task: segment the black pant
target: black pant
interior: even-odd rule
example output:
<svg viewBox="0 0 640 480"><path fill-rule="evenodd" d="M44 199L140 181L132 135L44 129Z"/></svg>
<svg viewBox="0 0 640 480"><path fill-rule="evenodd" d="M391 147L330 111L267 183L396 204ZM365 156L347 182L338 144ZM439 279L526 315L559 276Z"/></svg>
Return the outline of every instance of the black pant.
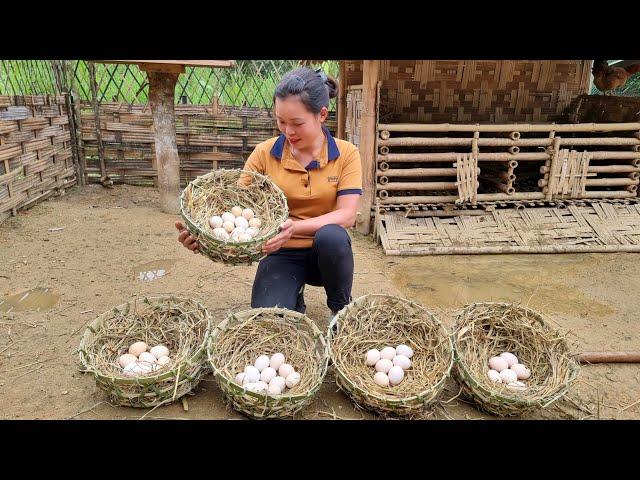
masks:
<svg viewBox="0 0 640 480"><path fill-rule="evenodd" d="M335 313L350 302L354 268L354 262L350 238L345 229L339 225L331 224L323 227L317 231L311 248L283 248L261 260L259 264L253 286L251 308L282 307L304 313L306 309L304 301L304 285L309 284L315 286L324 286L327 296L327 306Z"/></svg>

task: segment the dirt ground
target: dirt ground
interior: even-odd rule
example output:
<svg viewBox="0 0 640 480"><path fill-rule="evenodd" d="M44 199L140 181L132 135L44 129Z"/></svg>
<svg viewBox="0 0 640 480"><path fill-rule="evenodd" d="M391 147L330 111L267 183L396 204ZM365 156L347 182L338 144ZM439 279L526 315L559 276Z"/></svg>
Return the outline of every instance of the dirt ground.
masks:
<svg viewBox="0 0 640 480"><path fill-rule="evenodd" d="M90 375L78 372L76 350L85 325L100 313L137 295L169 293L199 298L219 320L229 311L248 308L255 267L231 267L213 263L204 257L190 253L176 242L175 217L159 212L157 190L123 185L107 190L98 185L71 189L65 196L46 201L0 224L0 299L35 287L49 288L61 298L50 310L0 313L0 419L122 419L126 418L237 419L246 418L226 407L214 378L209 374L188 399L188 412L181 402L150 411L111 406ZM581 350L640 350L640 327L636 312L640 311L640 264L638 254L533 255L388 257L370 239L353 234L356 265L353 297L369 293L389 293L419 301L450 326L454 310L471 301L507 300L528 303L573 332ZM585 365L566 403L532 418L640 419L640 365L630 364ZM347 396L337 389L331 369L315 401L297 417L313 419L350 419L377 418L370 413L356 409ZM459 396L456 384L451 380L443 393L441 405L427 413L424 418L490 419ZM329 313L322 288L306 287L307 314L325 330ZM152 281L140 281L138 265L170 260L166 275Z"/></svg>

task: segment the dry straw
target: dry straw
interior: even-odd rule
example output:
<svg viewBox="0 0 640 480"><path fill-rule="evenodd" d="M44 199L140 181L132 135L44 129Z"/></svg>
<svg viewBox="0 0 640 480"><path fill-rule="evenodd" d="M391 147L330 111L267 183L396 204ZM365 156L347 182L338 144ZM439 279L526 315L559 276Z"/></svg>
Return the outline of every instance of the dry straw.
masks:
<svg viewBox="0 0 640 480"><path fill-rule="evenodd" d="M211 326L211 317L203 305L194 300L170 296L139 298L118 306L100 315L88 326L81 340L78 351L83 370L93 374L99 387L107 392L112 403L125 406L147 408L174 401L193 389L207 369L205 353L206 342ZM134 377L125 376L118 362L118 356L127 352L130 345L137 341L145 341L150 347L161 343L169 349L172 363L158 371Z"/></svg>
<svg viewBox="0 0 640 480"><path fill-rule="evenodd" d="M313 397L320 387L327 370L329 358L325 337L315 324L305 315L282 308L260 308L231 314L213 329L207 350L209 362L225 396L225 400L236 410L256 419L290 417L311 402ZM278 352L284 353L287 363L291 364L300 375L300 381L296 386L277 396L247 391L235 382L235 376L244 370L245 366L254 364L257 357L261 355L270 356Z"/></svg>
<svg viewBox="0 0 640 480"><path fill-rule="evenodd" d="M474 401L480 409L498 416L516 416L537 408L545 408L566 394L579 372L579 366L572 356L566 336L554 328L538 313L526 307L509 303L475 303L466 306L457 313L452 337L456 356L455 374L461 385L463 393ZM487 376L489 358L508 351L516 355L520 363L525 364L531 371L531 377L524 381L527 386L526 390L514 390L507 385L492 382Z"/></svg>
<svg viewBox="0 0 640 480"><path fill-rule="evenodd" d="M231 170L219 169L195 179L185 188L180 197L181 214L189 231L198 241L200 253L215 261L231 264L250 264L263 258L262 246L270 239L278 234L280 225L288 218L288 208L286 198L282 190L267 177L258 173L239 169ZM259 234L247 242L238 242L231 240L223 241L213 238L209 220L214 214L219 216L226 211L230 211L235 206L252 209L262 223Z"/></svg>
<svg viewBox="0 0 640 480"><path fill-rule="evenodd" d="M453 350L450 337L445 327L432 313L415 303L405 299L388 295L372 294L356 299L339 312L329 328L329 344L331 359L335 367L337 383L357 404L383 414L404 415L418 415L435 400L450 375L453 364ZM405 372L405 378L398 386L382 387L373 381L375 370L365 364L366 351L374 348L380 350L387 346L395 347L400 344L406 344L414 350L411 367Z"/></svg>

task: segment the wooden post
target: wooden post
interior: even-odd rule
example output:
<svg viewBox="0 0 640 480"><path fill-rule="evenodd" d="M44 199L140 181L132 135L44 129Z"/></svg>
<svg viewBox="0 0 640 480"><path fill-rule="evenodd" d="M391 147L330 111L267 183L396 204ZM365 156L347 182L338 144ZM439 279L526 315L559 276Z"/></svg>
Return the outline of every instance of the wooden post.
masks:
<svg viewBox="0 0 640 480"><path fill-rule="evenodd" d="M95 70L95 64L92 62L88 62L90 78L90 82L92 98L92 105L94 110L95 124L95 130L97 141L100 171L101 175L100 182L104 187L111 186L113 183L108 176L106 170L104 159L104 151L101 134L100 117L99 105L97 97L97 80Z"/></svg>
<svg viewBox="0 0 640 480"><path fill-rule="evenodd" d="M339 61L338 91L337 114L337 137L341 139L346 140L345 134L346 126L346 61Z"/></svg>
<svg viewBox="0 0 640 480"><path fill-rule="evenodd" d="M157 171L161 210L166 213L179 214L180 175L180 165L176 142L174 99L175 87L179 74L175 73L152 71L147 71L149 82L149 101L152 112L155 134L155 154L157 161Z"/></svg>
<svg viewBox="0 0 640 480"><path fill-rule="evenodd" d="M371 213L375 191L375 143L377 134L376 127L376 102L380 65L380 60L364 60L363 67L363 80L362 107L360 127L360 142L359 147L362 164L363 180L363 194L360 200L358 215L356 225L359 232L366 235L370 233Z"/></svg>

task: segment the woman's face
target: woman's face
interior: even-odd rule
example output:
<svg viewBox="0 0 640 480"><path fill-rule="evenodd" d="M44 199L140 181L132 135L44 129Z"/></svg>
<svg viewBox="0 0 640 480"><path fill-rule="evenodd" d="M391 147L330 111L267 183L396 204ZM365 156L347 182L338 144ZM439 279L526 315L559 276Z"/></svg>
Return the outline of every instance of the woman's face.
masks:
<svg viewBox="0 0 640 480"><path fill-rule="evenodd" d="M323 107L318 114L311 113L297 96L290 96L283 99L276 97L275 104L275 114L279 130L286 136L288 142L299 150L312 147L314 143L322 132L322 123L326 120L328 113L327 107Z"/></svg>

